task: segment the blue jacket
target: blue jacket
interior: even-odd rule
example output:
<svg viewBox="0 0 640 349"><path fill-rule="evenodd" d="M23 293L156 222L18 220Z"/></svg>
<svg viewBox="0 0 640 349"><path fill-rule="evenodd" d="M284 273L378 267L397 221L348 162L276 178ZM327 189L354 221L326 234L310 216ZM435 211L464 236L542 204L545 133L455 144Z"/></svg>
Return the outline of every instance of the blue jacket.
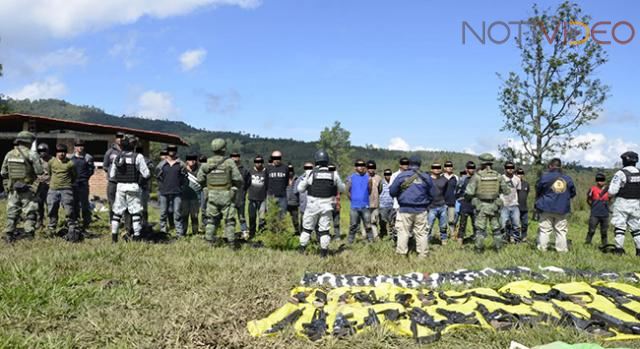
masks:
<svg viewBox="0 0 640 349"><path fill-rule="evenodd" d="M551 170L543 174L536 185L536 197L535 208L540 211L548 213L565 214L571 212L571 200L576 194L576 188L571 178L558 170Z"/></svg>
<svg viewBox="0 0 640 349"><path fill-rule="evenodd" d="M430 176L420 172L418 168L412 167L410 170L400 173L395 179L390 187L389 192L392 197L397 198L400 207L399 211L405 213L420 213L425 212L432 200L431 190L433 186L433 184ZM416 173L420 174L416 181L405 190L401 192L401 186L403 182Z"/></svg>

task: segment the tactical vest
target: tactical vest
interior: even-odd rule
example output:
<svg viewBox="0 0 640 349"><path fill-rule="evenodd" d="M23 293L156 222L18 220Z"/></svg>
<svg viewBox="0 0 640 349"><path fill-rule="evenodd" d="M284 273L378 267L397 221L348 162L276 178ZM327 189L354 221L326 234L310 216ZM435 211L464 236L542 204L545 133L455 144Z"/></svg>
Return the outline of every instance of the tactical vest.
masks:
<svg viewBox="0 0 640 349"><path fill-rule="evenodd" d="M20 181L28 184L33 182L35 175L34 176L33 166L30 162L30 159L26 158L27 154L21 154L17 148L8 153L7 156L8 176L11 181Z"/></svg>
<svg viewBox="0 0 640 349"><path fill-rule="evenodd" d="M622 198L629 199L640 199L640 173L632 173L627 170L622 170L626 177L626 181L623 187L619 191L617 196Z"/></svg>
<svg viewBox="0 0 640 349"><path fill-rule="evenodd" d="M210 190L230 190L232 182L231 177L231 172L229 167L225 165L225 160L221 158L219 163L208 163L210 167L206 177L207 188Z"/></svg>
<svg viewBox="0 0 640 349"><path fill-rule="evenodd" d="M483 200L494 200L498 198L500 189L499 173L493 170L485 170L483 171L478 171L476 175L478 176L478 181L475 195L478 199Z"/></svg>
<svg viewBox="0 0 640 349"><path fill-rule="evenodd" d="M135 161L137 154L128 152L126 153L123 152L115 159L112 165L116 165L116 174L115 178L117 183L137 183L139 178L139 173L135 165Z"/></svg>
<svg viewBox="0 0 640 349"><path fill-rule="evenodd" d="M308 190L308 195L313 197L320 198L329 198L335 196L337 193L337 187L334 182L334 172L331 172L326 169L321 169L313 171L312 183Z"/></svg>

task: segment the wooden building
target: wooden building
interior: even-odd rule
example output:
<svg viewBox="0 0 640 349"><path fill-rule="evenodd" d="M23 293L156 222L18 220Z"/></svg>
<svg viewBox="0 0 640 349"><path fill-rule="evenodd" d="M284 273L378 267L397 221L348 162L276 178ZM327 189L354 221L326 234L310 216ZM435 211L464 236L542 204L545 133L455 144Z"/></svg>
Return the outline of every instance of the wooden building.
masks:
<svg viewBox="0 0 640 349"><path fill-rule="evenodd" d="M117 132L132 134L138 137L145 156L149 156L149 146L151 142L188 146L187 142L178 135L167 133L86 122L35 115L19 114L10 114L0 115L0 154L3 158L6 153L13 148L13 144L18 132L25 130L33 132L37 137L32 148L35 150L36 144L47 143L53 156L57 144L66 144L72 153L75 141L80 139L85 141L85 150L94 157L96 164L96 171L90 182L91 196L106 197L106 174L102 167L103 156L113 142Z"/></svg>

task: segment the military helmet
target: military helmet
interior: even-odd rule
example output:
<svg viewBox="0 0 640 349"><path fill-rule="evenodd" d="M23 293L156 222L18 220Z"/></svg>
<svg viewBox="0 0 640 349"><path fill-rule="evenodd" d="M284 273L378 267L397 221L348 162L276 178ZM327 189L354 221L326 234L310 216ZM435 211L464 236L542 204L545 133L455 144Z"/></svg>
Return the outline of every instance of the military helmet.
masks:
<svg viewBox="0 0 640 349"><path fill-rule="evenodd" d="M481 163L492 163L495 161L495 157L492 154L488 153L484 153L479 156L479 161L480 159Z"/></svg>
<svg viewBox="0 0 640 349"><path fill-rule="evenodd" d="M17 134L16 141L30 143L35 139L35 135L31 132L27 131L22 131Z"/></svg>
<svg viewBox="0 0 640 349"><path fill-rule="evenodd" d="M134 150L138 140L135 136L130 134L126 134L122 139L121 144L123 149L126 150Z"/></svg>
<svg viewBox="0 0 640 349"><path fill-rule="evenodd" d="M214 152L219 152L223 151L226 147L226 142L225 140L220 138L215 138L217 139L212 140L211 145L213 153Z"/></svg>
<svg viewBox="0 0 640 349"><path fill-rule="evenodd" d="M638 154L635 152L631 151L627 151L621 155L621 159L622 159L624 163L630 163L634 164L638 162Z"/></svg>
<svg viewBox="0 0 640 349"><path fill-rule="evenodd" d="M47 152L48 154L49 148L48 144L44 143L39 143L37 147L37 152Z"/></svg>
<svg viewBox="0 0 640 349"><path fill-rule="evenodd" d="M327 166L330 160L328 153L325 150L321 149L314 154L314 160L316 165L322 165Z"/></svg>

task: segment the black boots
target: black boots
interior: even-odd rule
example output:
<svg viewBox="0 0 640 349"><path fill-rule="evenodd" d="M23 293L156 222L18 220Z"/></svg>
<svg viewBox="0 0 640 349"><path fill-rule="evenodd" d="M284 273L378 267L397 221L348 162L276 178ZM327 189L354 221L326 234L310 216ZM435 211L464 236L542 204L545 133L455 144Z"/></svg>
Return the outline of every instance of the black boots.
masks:
<svg viewBox="0 0 640 349"><path fill-rule="evenodd" d="M320 257L322 258L326 258L328 255L328 249L320 249Z"/></svg>
<svg viewBox="0 0 640 349"><path fill-rule="evenodd" d="M112 243L117 243L118 241L118 234L112 234Z"/></svg>
<svg viewBox="0 0 640 349"><path fill-rule="evenodd" d="M299 246L298 250L299 254L305 254L306 252L306 246Z"/></svg>

